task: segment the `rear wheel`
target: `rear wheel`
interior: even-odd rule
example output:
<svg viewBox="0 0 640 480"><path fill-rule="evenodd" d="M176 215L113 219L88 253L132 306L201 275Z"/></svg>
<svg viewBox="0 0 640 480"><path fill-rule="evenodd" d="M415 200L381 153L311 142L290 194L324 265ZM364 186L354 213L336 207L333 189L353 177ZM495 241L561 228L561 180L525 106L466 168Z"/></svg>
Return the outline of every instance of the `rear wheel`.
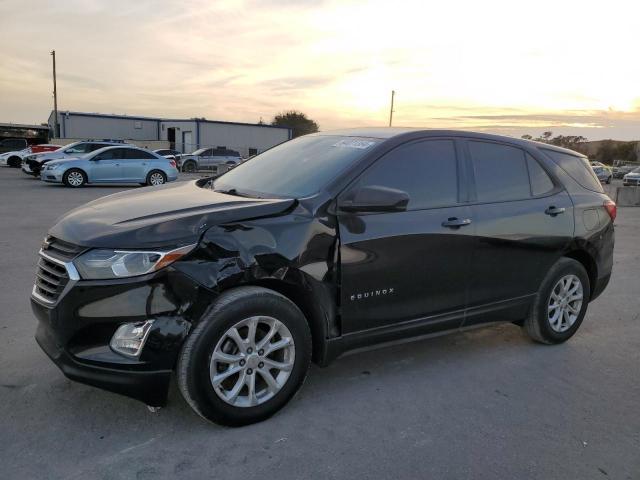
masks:
<svg viewBox="0 0 640 480"><path fill-rule="evenodd" d="M195 173L197 169L197 164L193 161L187 161L183 166L182 168L183 172L188 173Z"/></svg>
<svg viewBox="0 0 640 480"><path fill-rule="evenodd" d="M237 426L259 422L271 416L283 407L299 389L305 379L311 359L311 336L308 325L301 311L287 298L273 291L258 287L242 287L222 294L186 340L179 358L177 372L179 388L184 398L195 411L208 420L224 425Z"/></svg>
<svg viewBox="0 0 640 480"><path fill-rule="evenodd" d="M588 275L582 264L572 258L561 258L548 272L540 287L530 314L524 322L523 328L532 339L542 343L553 344L562 343L575 334L585 316L590 296L590 284Z"/></svg>
<svg viewBox="0 0 640 480"><path fill-rule="evenodd" d="M87 179L86 175L82 170L76 169L69 169L63 176L63 181L65 185L74 188L82 187L87 183Z"/></svg>
<svg viewBox="0 0 640 480"><path fill-rule="evenodd" d="M146 184L150 186L158 186L166 183L166 176L163 171L157 170L153 170L147 175Z"/></svg>

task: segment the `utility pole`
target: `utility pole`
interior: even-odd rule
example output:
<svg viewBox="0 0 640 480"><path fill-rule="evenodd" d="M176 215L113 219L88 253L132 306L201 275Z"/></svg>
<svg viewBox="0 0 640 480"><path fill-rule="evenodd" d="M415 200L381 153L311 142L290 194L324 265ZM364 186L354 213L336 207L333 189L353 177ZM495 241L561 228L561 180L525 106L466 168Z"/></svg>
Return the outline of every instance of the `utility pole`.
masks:
<svg viewBox="0 0 640 480"><path fill-rule="evenodd" d="M392 90L391 95L391 103L389 121L389 127L393 126L392 125L392 123L394 108L394 100L395 92L396 91Z"/></svg>
<svg viewBox="0 0 640 480"><path fill-rule="evenodd" d="M53 61L53 85L54 107L54 130L53 137L59 137L58 124L57 96L56 73L56 63L55 50L52 50L51 53Z"/></svg>

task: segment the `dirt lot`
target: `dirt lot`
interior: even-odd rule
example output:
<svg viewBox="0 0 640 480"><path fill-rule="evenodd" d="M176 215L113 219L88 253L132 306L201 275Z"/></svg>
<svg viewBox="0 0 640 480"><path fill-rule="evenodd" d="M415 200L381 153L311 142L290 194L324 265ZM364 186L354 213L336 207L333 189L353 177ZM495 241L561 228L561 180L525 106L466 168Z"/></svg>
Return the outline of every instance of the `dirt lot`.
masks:
<svg viewBox="0 0 640 480"><path fill-rule="evenodd" d="M227 429L208 424L191 412L174 388L167 408L151 414L142 403L66 380L34 342L35 320L30 312L29 299L40 242L57 217L73 207L126 187L89 187L78 190L43 184L14 169L0 168L0 267L0 478L14 479L179 478L301 479L305 478L482 479L640 479L640 208L619 209L614 272L609 289L593 303L579 332L568 344L552 347L531 343L516 326L504 325L346 356L326 369L313 368L304 389L285 410L267 422L239 429Z"/></svg>

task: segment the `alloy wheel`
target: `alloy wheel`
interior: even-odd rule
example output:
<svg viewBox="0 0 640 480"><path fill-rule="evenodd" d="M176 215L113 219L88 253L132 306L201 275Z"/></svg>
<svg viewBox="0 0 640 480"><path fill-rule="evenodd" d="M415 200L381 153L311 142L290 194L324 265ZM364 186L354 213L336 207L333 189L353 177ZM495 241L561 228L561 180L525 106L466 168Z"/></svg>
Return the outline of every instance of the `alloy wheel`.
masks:
<svg viewBox="0 0 640 480"><path fill-rule="evenodd" d="M151 185L155 186L164 184L164 178L162 174L158 172L155 172L150 175L149 181Z"/></svg>
<svg viewBox="0 0 640 480"><path fill-rule="evenodd" d="M225 402L236 407L251 407L263 404L275 396L285 385L293 369L295 358L295 347L293 338L288 328L277 319L265 316L255 316L240 321L227 330L217 343L211 357L209 370L211 383L217 395Z"/></svg>
<svg viewBox="0 0 640 480"><path fill-rule="evenodd" d="M554 331L560 333L567 331L576 321L581 311L583 300L583 290L582 283L576 275L571 274L561 277L551 291L548 303L547 311L549 324Z"/></svg>
<svg viewBox="0 0 640 480"><path fill-rule="evenodd" d="M81 172L75 171L71 171L67 176L67 180L70 185L76 187L81 186L84 182L84 177Z"/></svg>

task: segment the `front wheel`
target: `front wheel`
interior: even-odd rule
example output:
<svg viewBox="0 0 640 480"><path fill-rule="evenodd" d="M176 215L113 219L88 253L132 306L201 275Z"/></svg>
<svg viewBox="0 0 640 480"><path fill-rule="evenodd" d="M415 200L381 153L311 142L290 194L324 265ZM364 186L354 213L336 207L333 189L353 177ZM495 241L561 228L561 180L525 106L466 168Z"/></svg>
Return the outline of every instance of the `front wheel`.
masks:
<svg viewBox="0 0 640 480"><path fill-rule="evenodd" d="M83 186L87 183L87 179L85 174L82 170L76 169L71 169L64 173L63 178L63 182L66 186L74 188L78 188Z"/></svg>
<svg viewBox="0 0 640 480"><path fill-rule="evenodd" d="M573 336L582 322L585 315L590 297L590 282L587 272L581 263L573 259L564 257L560 259L548 272L540 287L529 316L524 322L523 328L532 339L542 343L555 344L564 342Z"/></svg>
<svg viewBox="0 0 640 480"><path fill-rule="evenodd" d="M20 167L22 163L22 159L21 158L16 156L11 156L7 161L7 165L10 167L14 168L18 168Z"/></svg>
<svg viewBox="0 0 640 480"><path fill-rule="evenodd" d="M153 170L147 175L146 184L150 186L158 186L166 183L167 177L162 171L158 170Z"/></svg>
<svg viewBox="0 0 640 480"><path fill-rule="evenodd" d="M613 177L609 177L606 182L607 184L611 184L612 178Z"/></svg>
<svg viewBox="0 0 640 480"><path fill-rule="evenodd" d="M183 165L182 170L183 172L188 173L195 173L197 169L197 167L196 163L192 161L188 161Z"/></svg>
<svg viewBox="0 0 640 480"><path fill-rule="evenodd" d="M301 386L307 374L311 358L311 334L304 315L290 300L274 291L258 287L241 287L222 294L203 317L185 342L179 358L177 372L178 384L183 397L196 412L210 421L227 426L240 426L262 421L277 412L291 399Z"/></svg>

